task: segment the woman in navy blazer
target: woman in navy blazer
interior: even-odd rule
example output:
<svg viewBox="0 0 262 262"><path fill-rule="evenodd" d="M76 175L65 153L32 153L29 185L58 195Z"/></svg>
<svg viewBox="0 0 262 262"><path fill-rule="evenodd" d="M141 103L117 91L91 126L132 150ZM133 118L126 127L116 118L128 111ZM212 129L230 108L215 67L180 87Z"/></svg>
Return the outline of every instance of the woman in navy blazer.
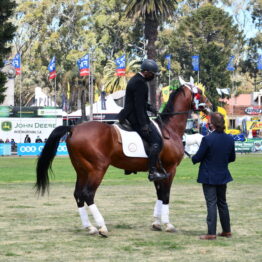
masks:
<svg viewBox="0 0 262 262"><path fill-rule="evenodd" d="M231 237L230 219L228 207L226 200L226 193L227 183L233 180L228 168L228 163L235 161L235 149L233 137L224 133L225 126L225 122L222 114L215 112L217 113L212 113L210 119L213 132L203 138L198 151L192 158L193 165L200 162L200 164L197 182L202 183L203 190L207 207L207 218L208 234L200 236L200 239L211 240L216 238L217 212L217 208L218 208L222 231L218 236Z"/></svg>

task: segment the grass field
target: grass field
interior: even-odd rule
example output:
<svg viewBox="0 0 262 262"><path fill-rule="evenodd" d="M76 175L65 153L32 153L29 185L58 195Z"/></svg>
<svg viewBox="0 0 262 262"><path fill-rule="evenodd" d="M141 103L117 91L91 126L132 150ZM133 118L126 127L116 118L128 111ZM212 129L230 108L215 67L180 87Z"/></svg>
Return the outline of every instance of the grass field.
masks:
<svg viewBox="0 0 262 262"><path fill-rule="evenodd" d="M95 261L193 261L219 262L224 261L233 262L262 261L262 155L238 155L236 162L230 165L230 169L235 180L228 185L228 201L231 215L233 239L219 239L215 241L202 241L197 238L201 234L206 233L206 209L201 186L196 181L198 166L193 166L188 159L183 160L179 168L172 187L170 207L170 219L177 229L176 233L155 232L150 230L153 208L155 200L155 191L152 183L148 182L146 173L127 176L123 175L123 171L113 168L109 169L96 195L96 203L104 217L111 235L107 239L96 236L88 236L81 226L73 194L75 179L74 171L68 158L56 158L53 167L55 176L51 181L50 195L37 198L34 193L33 186L35 179L35 158L14 158L8 157L0 158L0 261L6 262L11 261L48 261L52 262Z"/></svg>

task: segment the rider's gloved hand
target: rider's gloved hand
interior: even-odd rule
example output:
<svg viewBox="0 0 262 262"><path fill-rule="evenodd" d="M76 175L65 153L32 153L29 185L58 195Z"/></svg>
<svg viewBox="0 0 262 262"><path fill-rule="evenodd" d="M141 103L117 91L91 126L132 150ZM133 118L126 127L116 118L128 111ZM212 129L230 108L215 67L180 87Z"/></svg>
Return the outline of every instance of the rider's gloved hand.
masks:
<svg viewBox="0 0 262 262"><path fill-rule="evenodd" d="M142 134L146 136L150 134L151 130L148 124L144 125L141 129Z"/></svg>

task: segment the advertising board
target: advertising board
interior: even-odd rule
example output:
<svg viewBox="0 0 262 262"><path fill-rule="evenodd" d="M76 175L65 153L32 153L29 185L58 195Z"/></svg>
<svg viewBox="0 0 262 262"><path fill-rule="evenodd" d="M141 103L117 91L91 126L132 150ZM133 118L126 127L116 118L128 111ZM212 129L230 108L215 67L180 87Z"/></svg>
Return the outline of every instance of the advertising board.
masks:
<svg viewBox="0 0 262 262"><path fill-rule="evenodd" d="M43 143L19 143L17 149L17 154L20 156L39 156L42 151L45 144ZM62 142L64 143L59 143L59 144L56 155L68 155L68 153L66 143Z"/></svg>
<svg viewBox="0 0 262 262"><path fill-rule="evenodd" d="M31 138L31 142L35 142L35 140L38 136L44 141L56 127L62 125L62 117L44 118L24 118L0 117L0 138L4 140L9 138L9 140L14 139L16 143L23 142L26 135L27 135Z"/></svg>

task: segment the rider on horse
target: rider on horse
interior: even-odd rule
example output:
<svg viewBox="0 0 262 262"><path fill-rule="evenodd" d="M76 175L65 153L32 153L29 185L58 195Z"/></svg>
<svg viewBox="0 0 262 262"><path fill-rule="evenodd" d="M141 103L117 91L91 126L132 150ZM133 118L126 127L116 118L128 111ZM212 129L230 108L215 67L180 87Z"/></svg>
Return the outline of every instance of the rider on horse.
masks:
<svg viewBox="0 0 262 262"><path fill-rule="evenodd" d="M148 155L149 159L149 174L148 179L151 181L161 180L167 178L167 174L163 168L161 173L157 168L157 164L160 152L163 146L163 142L161 136L157 130L155 126L150 120L147 111L151 111L151 112L156 114L157 110L152 107L148 102L148 86L147 82L153 80L155 76L159 71L158 66L154 60L149 59L145 59L141 66L141 71L134 76L130 79L127 85L126 92L124 109L119 113L119 122L124 123L127 119L132 127L149 145L149 151Z"/></svg>

